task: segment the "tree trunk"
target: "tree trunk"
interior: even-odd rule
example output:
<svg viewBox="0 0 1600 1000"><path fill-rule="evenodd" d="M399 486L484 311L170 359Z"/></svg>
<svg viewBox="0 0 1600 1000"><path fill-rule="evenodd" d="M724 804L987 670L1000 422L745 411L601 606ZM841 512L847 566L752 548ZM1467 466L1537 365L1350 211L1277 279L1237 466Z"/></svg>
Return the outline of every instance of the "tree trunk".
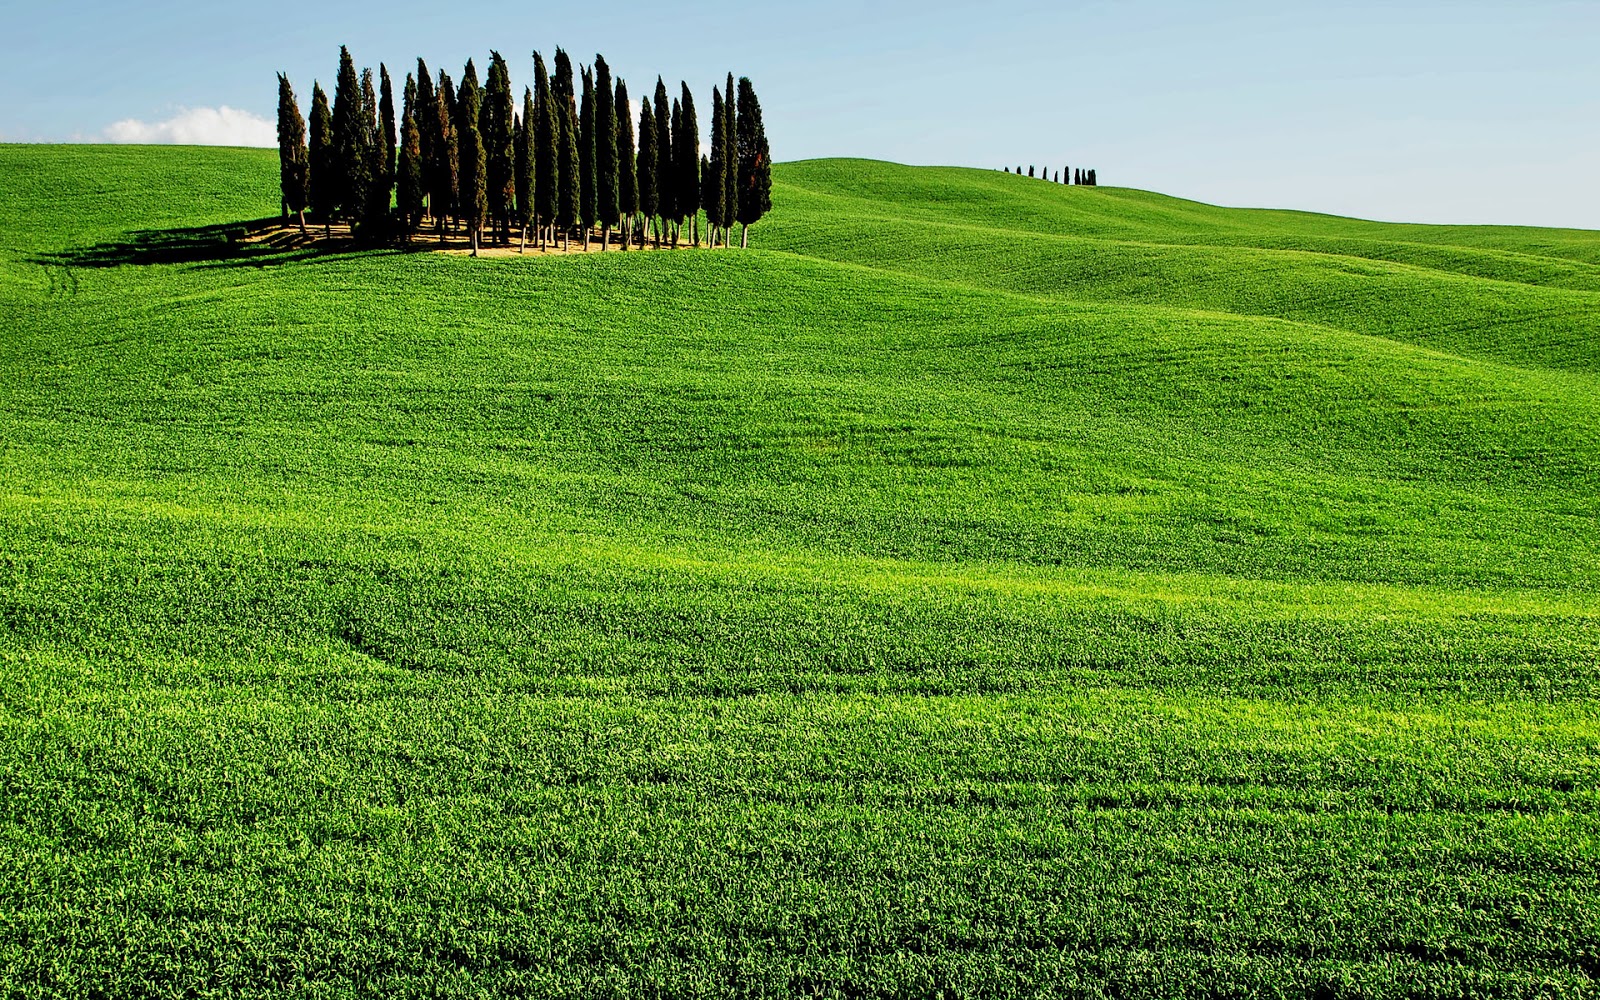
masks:
<svg viewBox="0 0 1600 1000"><path fill-rule="evenodd" d="M608 251L609 247L609 240L610 228L609 224L602 225L602 252Z"/></svg>
<svg viewBox="0 0 1600 1000"><path fill-rule="evenodd" d="M741 245L741 249L748 249L748 234L749 226L746 224L742 226Z"/></svg>
<svg viewBox="0 0 1600 1000"><path fill-rule="evenodd" d="M524 254L526 249L528 228L526 222L521 229L521 236L519 250L519 254Z"/></svg>
<svg viewBox="0 0 1600 1000"><path fill-rule="evenodd" d="M304 209L302 208L297 212L299 227L303 236L308 234Z"/></svg>
<svg viewBox="0 0 1600 1000"><path fill-rule="evenodd" d="M473 228L469 235L471 246L471 257L478 257L478 247L479 241L477 229Z"/></svg>
<svg viewBox="0 0 1600 1000"><path fill-rule="evenodd" d="M619 229L619 242L621 250L625 252L629 249L629 243L631 238L630 227L631 218L624 216Z"/></svg>

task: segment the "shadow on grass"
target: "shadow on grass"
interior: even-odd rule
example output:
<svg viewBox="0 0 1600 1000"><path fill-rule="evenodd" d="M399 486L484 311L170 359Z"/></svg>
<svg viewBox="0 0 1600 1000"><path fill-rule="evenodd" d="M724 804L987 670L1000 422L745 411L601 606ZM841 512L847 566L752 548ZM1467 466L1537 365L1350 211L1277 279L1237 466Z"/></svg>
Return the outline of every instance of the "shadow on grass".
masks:
<svg viewBox="0 0 1600 1000"><path fill-rule="evenodd" d="M261 267L299 261L323 260L376 251L405 252L408 247L354 240L346 234L325 235L319 226L302 235L298 228L284 228L281 218L272 218L199 227L134 231L117 240L54 252L37 258L38 262L61 266L95 268L128 265L195 265L229 267Z"/></svg>

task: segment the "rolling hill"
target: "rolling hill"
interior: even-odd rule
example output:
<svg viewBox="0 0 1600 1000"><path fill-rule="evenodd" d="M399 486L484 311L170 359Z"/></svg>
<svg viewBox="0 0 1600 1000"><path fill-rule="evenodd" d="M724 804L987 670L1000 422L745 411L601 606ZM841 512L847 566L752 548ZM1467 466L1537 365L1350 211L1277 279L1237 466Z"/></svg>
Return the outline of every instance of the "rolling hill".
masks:
<svg viewBox="0 0 1600 1000"><path fill-rule="evenodd" d="M275 210L276 151L0 146L0 307L0 995L1081 996L1593 996L1600 958L1600 232L1381 224L1296 213L1216 208L1135 190L1056 186L1008 174L839 160L782 164L753 249L473 260L440 254L228 246L222 231Z"/></svg>

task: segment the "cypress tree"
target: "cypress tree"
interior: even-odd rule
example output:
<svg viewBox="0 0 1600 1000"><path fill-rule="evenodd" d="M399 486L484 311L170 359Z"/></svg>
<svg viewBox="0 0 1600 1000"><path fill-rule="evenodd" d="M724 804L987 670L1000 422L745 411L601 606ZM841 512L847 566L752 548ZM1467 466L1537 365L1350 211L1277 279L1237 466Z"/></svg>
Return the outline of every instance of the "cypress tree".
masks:
<svg viewBox="0 0 1600 1000"><path fill-rule="evenodd" d="M1089 186L1094 187L1098 187L1097 176L1097 170L1092 168L1089 170Z"/></svg>
<svg viewBox="0 0 1600 1000"><path fill-rule="evenodd" d="M332 119L326 94L318 83L314 83L310 132L310 205L314 215L325 225L325 234L331 234L331 222L337 208L336 158L334 153Z"/></svg>
<svg viewBox="0 0 1600 1000"><path fill-rule="evenodd" d="M421 133L416 117L414 102L408 99L401 123L401 143L398 152L397 183L397 197L401 232L409 243L419 225L424 209L425 189ZM408 95L415 90L415 84L408 80Z"/></svg>
<svg viewBox="0 0 1600 1000"><path fill-rule="evenodd" d="M425 62L419 58L417 62L415 93L412 98L412 113L416 121L421 139L420 161L423 177L423 195L425 202L430 200L431 184L428 179L433 161L432 149L434 126L432 113L435 97L432 82Z"/></svg>
<svg viewBox="0 0 1600 1000"><path fill-rule="evenodd" d="M374 83L374 77L370 69L364 69L362 76L364 141L364 149L367 165L365 196L362 200L360 227L363 237L373 240L381 239L386 233L391 202L393 178L385 163L386 151L383 127L380 121L380 103Z"/></svg>
<svg viewBox="0 0 1600 1000"><path fill-rule="evenodd" d="M737 216L739 200L737 120L734 77L731 72L727 76L723 96L723 102L725 119L724 134L725 192L723 241L725 249L731 245L731 230Z"/></svg>
<svg viewBox="0 0 1600 1000"><path fill-rule="evenodd" d="M691 227L691 246L699 247L699 214L702 202L701 179L701 162L697 116L691 91L685 81L681 86L681 105L682 109L681 132L674 137L679 141L675 161L678 165L679 192L676 207L680 218L687 217Z"/></svg>
<svg viewBox="0 0 1600 1000"><path fill-rule="evenodd" d="M640 231L640 246L643 247L645 233L660 207L657 187L659 174L656 123L649 97L642 101L642 107L639 124L639 137L637 163L637 172L639 196L639 208L643 221ZM659 235L656 242L659 247Z"/></svg>
<svg viewBox="0 0 1600 1000"><path fill-rule="evenodd" d="M460 210L466 224L473 257L477 256L481 237L481 231L487 212L487 155L479 126L483 97L473 62L469 58L457 96L455 126L458 140Z"/></svg>
<svg viewBox="0 0 1600 1000"><path fill-rule="evenodd" d="M560 131L560 156L557 219L565 243L570 246L570 232L577 225L580 211L580 162L578 138L578 120L571 62L564 50L557 48L555 59L555 75L552 81L552 88L557 108Z"/></svg>
<svg viewBox="0 0 1600 1000"><path fill-rule="evenodd" d="M745 77L739 80L738 105L738 135L740 196L738 218L742 226L742 247L748 247L748 228L763 217L771 208L771 155L764 129L760 105L749 78Z"/></svg>
<svg viewBox="0 0 1600 1000"><path fill-rule="evenodd" d="M593 72L586 67L581 70L581 84L582 88L578 138L580 181L580 218L584 251L588 251L590 234L597 217L596 178L596 99Z"/></svg>
<svg viewBox="0 0 1600 1000"><path fill-rule="evenodd" d="M305 211L310 195L310 155L306 140L306 126L294 93L286 75L279 73L278 137L280 157L280 188L284 214L294 213L297 217L302 235L306 232Z"/></svg>
<svg viewBox="0 0 1600 1000"><path fill-rule="evenodd" d="M1010 168L1011 167L1007 166L1004 168L1005 172L1005 173L1009 174L1010 172Z"/></svg>
<svg viewBox="0 0 1600 1000"><path fill-rule="evenodd" d="M630 101L625 81L618 79L614 101L617 135L618 195L618 210L622 220L621 245L624 250L628 250L634 218L639 209L637 163Z"/></svg>
<svg viewBox="0 0 1600 1000"><path fill-rule="evenodd" d="M459 144L454 125L456 95L450 76L441 70L435 95L434 116L434 162L431 168L430 197L440 242L445 243L449 216L456 214L458 218L457 199L459 184Z"/></svg>
<svg viewBox="0 0 1600 1000"><path fill-rule="evenodd" d="M365 177L369 167L365 151L366 130L361 119L362 92L360 80L347 47L342 46L332 112L334 163L332 174L334 181L333 193L338 213L346 219L352 219L363 209L366 190Z"/></svg>
<svg viewBox="0 0 1600 1000"><path fill-rule="evenodd" d="M659 248L667 221L674 216L675 186L674 151L671 111L664 82L658 77L655 98L657 171L656 188L659 221L657 231L657 243Z"/></svg>
<svg viewBox="0 0 1600 1000"><path fill-rule="evenodd" d="M602 56L597 53L595 67L595 108L592 121L595 171L596 216L602 230L602 251L608 249L610 230L618 225L619 205L619 182L617 128L614 85L609 68Z"/></svg>
<svg viewBox="0 0 1600 1000"><path fill-rule="evenodd" d="M681 102L675 97L672 102L671 121L672 194L671 203L671 224L669 230L670 244L674 249L678 247L682 224L685 218L682 202L682 176L686 167L682 139L684 133Z"/></svg>
<svg viewBox="0 0 1600 1000"><path fill-rule="evenodd" d="M380 62L381 93L379 107L379 118L383 131L383 137L386 153L384 174L392 188L395 182L399 137L392 82L385 65Z"/></svg>
<svg viewBox="0 0 1600 1000"><path fill-rule="evenodd" d="M1053 183L1060 184L1061 175L1059 169L1055 174Z"/></svg>
<svg viewBox="0 0 1600 1000"><path fill-rule="evenodd" d="M491 62L480 115L480 130L486 150L488 172L486 181L488 216L493 220L500 242L509 244L513 212L516 204L516 159L514 125L514 102L507 64L498 52L491 52Z"/></svg>
<svg viewBox="0 0 1600 1000"><path fill-rule="evenodd" d="M560 127L548 72L541 53L534 52L536 80L535 102L536 134L535 191L534 198L540 246L544 246L546 229L550 230L550 240L554 240L554 223L558 213L557 207L559 187L560 145Z"/></svg>
<svg viewBox="0 0 1600 1000"><path fill-rule="evenodd" d="M537 156L535 144L536 130L536 114L532 89L525 88L524 102L516 137L516 199L517 221L521 229L521 244L518 252L525 252L528 228L533 224L535 213L533 201L535 163Z"/></svg>
<svg viewBox="0 0 1600 1000"><path fill-rule="evenodd" d="M715 249L720 229L728 223L726 192L725 127L724 103L720 90L714 87L713 94L710 153L703 171L702 198L708 226L708 246Z"/></svg>

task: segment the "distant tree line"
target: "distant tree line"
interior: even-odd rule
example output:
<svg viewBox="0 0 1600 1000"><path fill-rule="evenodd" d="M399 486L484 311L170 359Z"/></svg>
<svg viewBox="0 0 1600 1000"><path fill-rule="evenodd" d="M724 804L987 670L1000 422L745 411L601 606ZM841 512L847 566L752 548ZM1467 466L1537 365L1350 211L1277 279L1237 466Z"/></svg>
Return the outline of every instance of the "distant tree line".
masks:
<svg viewBox="0 0 1600 1000"><path fill-rule="evenodd" d="M1097 177L1095 169L1078 168L1074 170L1064 167L1055 173L1053 182L1089 186L1097 186ZM1027 176L1031 178L1036 177L1036 166L1030 165L1027 169ZM1039 176L1048 181L1051 180L1049 168L1045 167ZM1022 168L1019 164L1015 172L1019 175L1023 173ZM1004 167L1006 173L1012 173L1011 166Z"/></svg>
<svg viewBox="0 0 1600 1000"><path fill-rule="evenodd" d="M530 233L539 247L568 246L576 234L586 250L598 226L602 249L609 249L615 230L621 247L679 245L687 221L691 244L700 246L700 212L707 221L706 246L730 246L733 226L741 226L741 246L748 246L748 230L771 209L771 158L758 99L749 79L728 77L724 89L712 88L710 150L703 155L695 103L686 82L671 100L662 78L640 103L637 136L626 81L614 79L603 56L575 76L569 55L556 48L552 74L540 53L533 53L535 82L517 107L506 61L493 51L484 83L469 59L458 85L442 70L435 81L422 59L405 81L398 118L390 73L381 63L376 86L370 68L358 74L348 48L341 48L333 101L314 83L309 131L290 81L280 72L278 126L282 207L306 231L307 213L328 232L339 221L367 241L408 240L430 225L442 243L450 233L465 233L476 256L482 239L526 248Z"/></svg>

